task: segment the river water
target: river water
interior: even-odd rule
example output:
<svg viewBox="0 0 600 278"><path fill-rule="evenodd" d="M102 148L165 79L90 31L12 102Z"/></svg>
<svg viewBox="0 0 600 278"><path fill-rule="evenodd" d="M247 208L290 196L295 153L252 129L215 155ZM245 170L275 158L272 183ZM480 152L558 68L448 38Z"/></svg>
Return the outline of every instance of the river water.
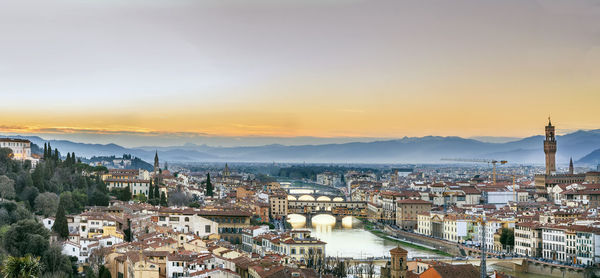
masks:
<svg viewBox="0 0 600 278"><path fill-rule="evenodd" d="M399 245L395 242L381 238L364 229L361 222L354 222L352 227L338 223L331 225L316 225L313 227L308 227L303 223L301 224L297 223L293 225L295 229L306 229L311 231L311 235L327 243L326 248L326 252L327 256L338 257L350 257L358 259L362 258L390 256L389 251ZM548 276L527 273L515 272L511 270L492 265L488 265L487 269L489 274L495 270L517 277L528 278L541 278ZM408 259L415 257L436 259L439 255L422 250L412 248L401 244L400 247L408 251ZM379 272L379 267L376 271Z"/></svg>
<svg viewBox="0 0 600 278"><path fill-rule="evenodd" d="M389 251L399 245L395 242L381 238L364 229L360 221L354 221L352 224L348 223L335 223L317 224L313 219L313 225L307 228L305 223L301 221L291 224L296 229L306 229L311 231L311 235L327 243L326 248L326 252L327 256L338 257L366 258L371 257L390 257ZM408 257L426 257L428 258L439 257L439 255L405 246L400 247L408 251Z"/></svg>

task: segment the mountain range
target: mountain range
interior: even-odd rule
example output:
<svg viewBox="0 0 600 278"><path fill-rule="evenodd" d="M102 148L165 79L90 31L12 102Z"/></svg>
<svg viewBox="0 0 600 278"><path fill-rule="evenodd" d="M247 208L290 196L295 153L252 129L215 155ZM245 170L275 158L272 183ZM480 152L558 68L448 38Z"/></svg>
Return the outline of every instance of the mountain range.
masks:
<svg viewBox="0 0 600 278"><path fill-rule="evenodd" d="M511 163L526 164L540 164L544 163L543 136L532 136L509 142L500 143L484 142L479 140L457 137L428 136L422 137L405 137L401 139L333 144L305 145L289 146L276 144L246 147L218 147L188 143L184 145L164 147L149 146L128 148L115 144L97 144L79 143L66 140L46 140L37 136L12 136L10 137L27 139L41 146L46 142L50 142L51 146L62 152L74 152L79 156L89 157L131 154L151 162L157 150L161 161L184 162L297 162L322 163L442 163L440 158L483 158L507 160ZM592 165L600 163L600 129L596 130L578 131L557 137L557 164L567 164L571 156L576 163Z"/></svg>

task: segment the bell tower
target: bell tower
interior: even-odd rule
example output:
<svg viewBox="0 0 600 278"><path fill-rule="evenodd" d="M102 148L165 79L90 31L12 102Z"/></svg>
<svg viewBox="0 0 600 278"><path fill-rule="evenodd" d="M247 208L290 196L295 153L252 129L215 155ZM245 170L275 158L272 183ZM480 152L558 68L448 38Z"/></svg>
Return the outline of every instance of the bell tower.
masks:
<svg viewBox="0 0 600 278"><path fill-rule="evenodd" d="M156 151L154 159L154 170L155 174L158 174L159 170L159 160L158 156L157 151Z"/></svg>
<svg viewBox="0 0 600 278"><path fill-rule="evenodd" d="M398 246L398 247L390 250L391 257L391 261L390 278L403 278L407 277L407 251L403 249Z"/></svg>
<svg viewBox="0 0 600 278"><path fill-rule="evenodd" d="M555 127L551 123L550 117L547 119L549 120L548 124L545 128L545 134L544 147L545 157L546 175L550 175L556 171L555 160L555 156L557 148L556 144L555 133Z"/></svg>

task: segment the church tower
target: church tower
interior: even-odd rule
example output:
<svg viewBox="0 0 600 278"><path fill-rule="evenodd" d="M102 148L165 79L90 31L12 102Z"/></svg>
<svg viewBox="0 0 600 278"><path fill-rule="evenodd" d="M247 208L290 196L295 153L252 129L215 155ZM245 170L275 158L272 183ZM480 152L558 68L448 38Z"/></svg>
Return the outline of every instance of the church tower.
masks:
<svg viewBox="0 0 600 278"><path fill-rule="evenodd" d="M399 247L390 250L391 257L391 261L390 278L405 278L407 274L407 251Z"/></svg>
<svg viewBox="0 0 600 278"><path fill-rule="evenodd" d="M159 160L158 155L156 150L154 161L154 172L157 173L159 172Z"/></svg>
<svg viewBox="0 0 600 278"><path fill-rule="evenodd" d="M231 174L227 163L226 162L225 167L223 171L223 176L225 177L229 177L230 175Z"/></svg>
<svg viewBox="0 0 600 278"><path fill-rule="evenodd" d="M557 148L556 146L555 131L555 127L551 123L550 117L547 119L549 120L548 124L545 128L545 134L544 147L546 167L546 175L550 175L556 171L555 160L555 156Z"/></svg>
<svg viewBox="0 0 600 278"><path fill-rule="evenodd" d="M574 167L572 158L570 158L569 169L569 174L572 175L574 174Z"/></svg>

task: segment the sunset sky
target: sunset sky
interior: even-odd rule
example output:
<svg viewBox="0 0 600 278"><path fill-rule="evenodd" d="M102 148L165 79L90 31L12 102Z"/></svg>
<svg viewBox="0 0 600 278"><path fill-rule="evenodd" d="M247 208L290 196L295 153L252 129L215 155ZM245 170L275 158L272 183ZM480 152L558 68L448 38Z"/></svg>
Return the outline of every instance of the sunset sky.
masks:
<svg viewBox="0 0 600 278"><path fill-rule="evenodd" d="M0 134L37 134L88 141L113 141L130 145L153 143L167 144L164 138L179 138L177 142L201 142L204 137L314 137L393 138L434 135L523 137L542 133L549 114L560 132L600 128L600 1L581 1L475 0L467 1L251 0L173 0L35 1L3 1L0 13Z"/></svg>

